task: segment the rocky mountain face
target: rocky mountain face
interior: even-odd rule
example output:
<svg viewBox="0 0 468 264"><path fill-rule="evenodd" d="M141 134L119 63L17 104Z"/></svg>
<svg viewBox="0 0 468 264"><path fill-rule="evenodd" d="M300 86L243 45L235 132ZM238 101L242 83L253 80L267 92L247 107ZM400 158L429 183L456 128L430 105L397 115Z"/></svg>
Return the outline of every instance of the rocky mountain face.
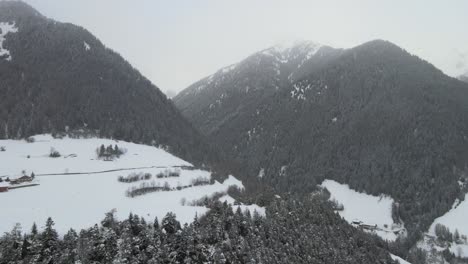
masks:
<svg viewBox="0 0 468 264"><path fill-rule="evenodd" d="M326 178L349 184L354 189L373 194L389 194L400 204L394 211L395 218L402 218L410 231L410 236L428 227L433 219L447 211L462 192L458 181L465 181L468 156L468 85L447 76L430 64L387 41L375 40L347 50L340 50L324 46L300 45L284 50L273 48L257 53L192 85L175 97L174 102L181 111L196 126L236 160L247 165L251 177L257 177L279 190L308 193Z"/></svg>
<svg viewBox="0 0 468 264"><path fill-rule="evenodd" d="M95 131L101 136L165 146L172 152L188 160L198 163L203 163L210 159L212 151L207 145L205 140L179 112L170 100L154 85L118 54L105 46L93 35L81 27L48 19L23 2L11 1L0 1L0 138L20 138L39 133L52 133L70 130L84 129Z"/></svg>

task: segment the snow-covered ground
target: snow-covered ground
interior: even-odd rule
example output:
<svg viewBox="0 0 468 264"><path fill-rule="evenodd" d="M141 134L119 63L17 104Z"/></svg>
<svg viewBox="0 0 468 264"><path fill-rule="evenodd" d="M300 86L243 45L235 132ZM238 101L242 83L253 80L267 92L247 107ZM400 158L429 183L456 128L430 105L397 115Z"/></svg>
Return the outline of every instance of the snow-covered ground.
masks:
<svg viewBox="0 0 468 264"><path fill-rule="evenodd" d="M437 241L435 233L435 227L437 224L441 224L447 227L453 233L457 230L460 236L468 236L468 193L463 201L456 200L451 210L450 210L442 216L434 220L434 221L425 236L423 240L419 241L418 246L419 247L429 252L433 250L442 251L447 248L456 256L461 257L468 258L468 243L463 240L461 244L454 243L450 243L444 244Z"/></svg>
<svg viewBox="0 0 468 264"><path fill-rule="evenodd" d="M4 40L5 42L6 36L6 35L10 33L14 33L18 32L18 28L16 26L15 28L15 23L12 23L0 22L0 58L5 56L5 60L11 61L11 58L10 51L4 48L3 45Z"/></svg>
<svg viewBox="0 0 468 264"><path fill-rule="evenodd" d="M391 254L390 255L392 259L397 261L401 264L411 264L411 263L395 255Z"/></svg>
<svg viewBox="0 0 468 264"><path fill-rule="evenodd" d="M222 202L226 202L233 207L234 210L237 210L237 208L240 208L242 212L247 210L251 212L253 212L257 211L260 215L265 216L265 208L263 207L261 207L255 204L251 205L245 205L241 203L237 203L236 205L236 200L230 196L226 194L219 199Z"/></svg>
<svg viewBox="0 0 468 264"><path fill-rule="evenodd" d="M466 194L464 201L456 201L452 207L452 209L442 216L436 219L431 226L429 230L429 234L435 235L435 227L437 223L442 224L449 228L453 233L457 229L460 235L464 235L468 236L468 194Z"/></svg>
<svg viewBox="0 0 468 264"><path fill-rule="evenodd" d="M125 195L127 190L133 186L138 187L144 182L162 186L166 183L171 187L190 185L194 179L201 177L211 179L210 172L194 169L182 168L179 177L157 178L155 175L168 169L174 170L174 166L191 166L187 162L155 147L105 139L92 138L88 139L55 139L48 135L37 135L34 143L16 140L0 140L0 146L4 146L7 151L0 151L0 175L4 179L8 176L11 180L20 176L24 170L28 176L33 171L36 176L34 181L38 186L15 189L0 193L0 234L11 230L15 223L20 223L25 231L29 231L34 221L41 227L49 216L55 221L57 230L62 234L70 228L80 229L89 227L103 219L105 213L115 209L117 218L124 219L132 212L152 221L156 216L160 220L170 211L174 212L182 223L191 222L196 214L204 214L208 208L182 205L182 200L189 202L217 192L226 192L230 185L234 185L243 188L242 182L231 176L222 183L216 182L212 185L196 186L174 191L156 192L130 198ZM127 151L124 155L113 161L106 161L97 159L96 149L101 145L117 145ZM118 176L126 176L133 172L152 173L151 179L129 183L124 183L117 181ZM61 157L52 158L48 155L52 147L61 153ZM258 210L261 214L262 209L254 206L245 206L245 208Z"/></svg>
<svg viewBox="0 0 468 264"><path fill-rule="evenodd" d="M394 201L391 197L382 195L383 196L373 196L350 189L348 185L339 183L332 180L325 180L320 186L327 188L331 195L329 199L335 200L345 208L337 212L348 222L352 224L358 222L362 222L363 225L370 226L375 226L374 230L363 229L370 232L374 232L382 238L393 242L398 236L397 232L402 235L406 234L406 231L403 225L395 224L392 218L392 205Z"/></svg>

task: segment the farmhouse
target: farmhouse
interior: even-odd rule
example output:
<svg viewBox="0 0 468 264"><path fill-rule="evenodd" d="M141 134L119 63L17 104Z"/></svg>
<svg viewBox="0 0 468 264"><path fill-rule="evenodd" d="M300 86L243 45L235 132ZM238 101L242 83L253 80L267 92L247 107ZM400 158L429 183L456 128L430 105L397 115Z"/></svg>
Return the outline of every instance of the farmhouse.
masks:
<svg viewBox="0 0 468 264"><path fill-rule="evenodd" d="M16 184L20 184L26 182L30 182L34 179L32 177L26 176L22 176L22 177L15 179L11 180L10 183L10 184L14 185Z"/></svg>
<svg viewBox="0 0 468 264"><path fill-rule="evenodd" d="M371 230L375 230L377 229L377 225L375 224L376 225L362 224L358 226L362 228L362 229Z"/></svg>

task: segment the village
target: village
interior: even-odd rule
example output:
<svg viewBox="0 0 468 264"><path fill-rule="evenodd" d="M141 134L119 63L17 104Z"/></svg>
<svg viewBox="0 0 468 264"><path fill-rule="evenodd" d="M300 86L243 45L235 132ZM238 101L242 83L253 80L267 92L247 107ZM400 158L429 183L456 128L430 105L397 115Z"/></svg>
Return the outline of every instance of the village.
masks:
<svg viewBox="0 0 468 264"><path fill-rule="evenodd" d="M30 176L25 175L25 173L22 173L22 176L12 179L11 180L9 176L0 176L0 193L7 192L10 190L21 188L30 187L39 185L35 180L35 176L32 172Z"/></svg>

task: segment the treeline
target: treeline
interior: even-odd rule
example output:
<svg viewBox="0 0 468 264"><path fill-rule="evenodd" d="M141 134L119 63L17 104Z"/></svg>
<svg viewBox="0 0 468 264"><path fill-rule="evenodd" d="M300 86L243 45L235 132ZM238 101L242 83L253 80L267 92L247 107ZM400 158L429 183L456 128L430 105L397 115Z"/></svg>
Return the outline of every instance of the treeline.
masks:
<svg viewBox="0 0 468 264"><path fill-rule="evenodd" d="M209 178L200 176L194 179L192 179L190 185L179 185L175 187L171 187L167 181L161 187L161 184L154 181L150 182L143 182L138 186L133 186L129 188L126 192L126 196L132 198L136 196L139 196L154 192L178 191L188 188L205 185L214 184L214 180ZM119 176L119 181L126 182L132 182L130 181L124 181L130 179L126 178L121 179ZM143 178L146 177L151 174L144 174ZM136 179L141 180L138 175Z"/></svg>
<svg viewBox="0 0 468 264"><path fill-rule="evenodd" d="M106 147L102 144L99 148L96 149L96 151L98 158L101 158L105 160L112 160L116 158L118 158L125 153L125 150L122 149L117 146L119 145L114 145L114 148L111 144Z"/></svg>
<svg viewBox="0 0 468 264"><path fill-rule="evenodd" d="M121 175L117 178L119 182L130 183L139 181L143 180L147 180L151 179L152 176L151 173L145 173L139 172L141 173L134 173L136 172L132 173L127 176L123 176Z"/></svg>
<svg viewBox="0 0 468 264"><path fill-rule="evenodd" d="M442 224L438 223L435 227L435 234L438 239L443 242L454 242L458 244L465 244L468 242L467 240L467 236L462 234L461 236L457 228L454 233L451 232L449 228Z"/></svg>
<svg viewBox="0 0 468 264"><path fill-rule="evenodd" d="M48 219L44 231L38 231L35 225L30 233L23 234L18 226L0 238L0 264L21 263L133 263L311 263L350 263L373 264L395 263L380 246L384 246L381 241L371 239L363 233L352 228L336 215L326 208L324 204L314 198L301 202L294 200L278 200L268 208L266 218L255 213L236 211L226 204L216 203L205 216L197 218L190 224L181 225L174 214L169 213L160 221L148 222L135 214L122 221L118 221L112 212L107 213L101 224L81 231L70 230L61 239L54 229L53 219Z"/></svg>
<svg viewBox="0 0 468 264"><path fill-rule="evenodd" d="M260 182L272 186L278 192L311 193L325 178L348 184L355 190L375 195L388 194L400 204L395 213L395 218L403 221L409 232L408 250L420 239L420 234L426 231L436 218L449 211L455 200L465 195L458 182L466 182L468 153L468 142L465 136L468 132L468 85L450 78L428 63L385 41L373 41L343 52L339 57L330 57L326 64L309 71L293 85L288 82L277 89L259 89L254 93L240 93L237 84L249 77L250 84L258 82L257 88L266 83L261 79L266 75L254 76L255 70L241 68L219 83L207 84L201 93L182 92L174 101L187 117L216 144L220 146L232 159L247 168L248 173L238 173L248 190L250 182L262 172ZM291 98L292 85L303 88L306 100ZM222 95L220 91L227 96L214 112L210 110L210 104Z"/></svg>

